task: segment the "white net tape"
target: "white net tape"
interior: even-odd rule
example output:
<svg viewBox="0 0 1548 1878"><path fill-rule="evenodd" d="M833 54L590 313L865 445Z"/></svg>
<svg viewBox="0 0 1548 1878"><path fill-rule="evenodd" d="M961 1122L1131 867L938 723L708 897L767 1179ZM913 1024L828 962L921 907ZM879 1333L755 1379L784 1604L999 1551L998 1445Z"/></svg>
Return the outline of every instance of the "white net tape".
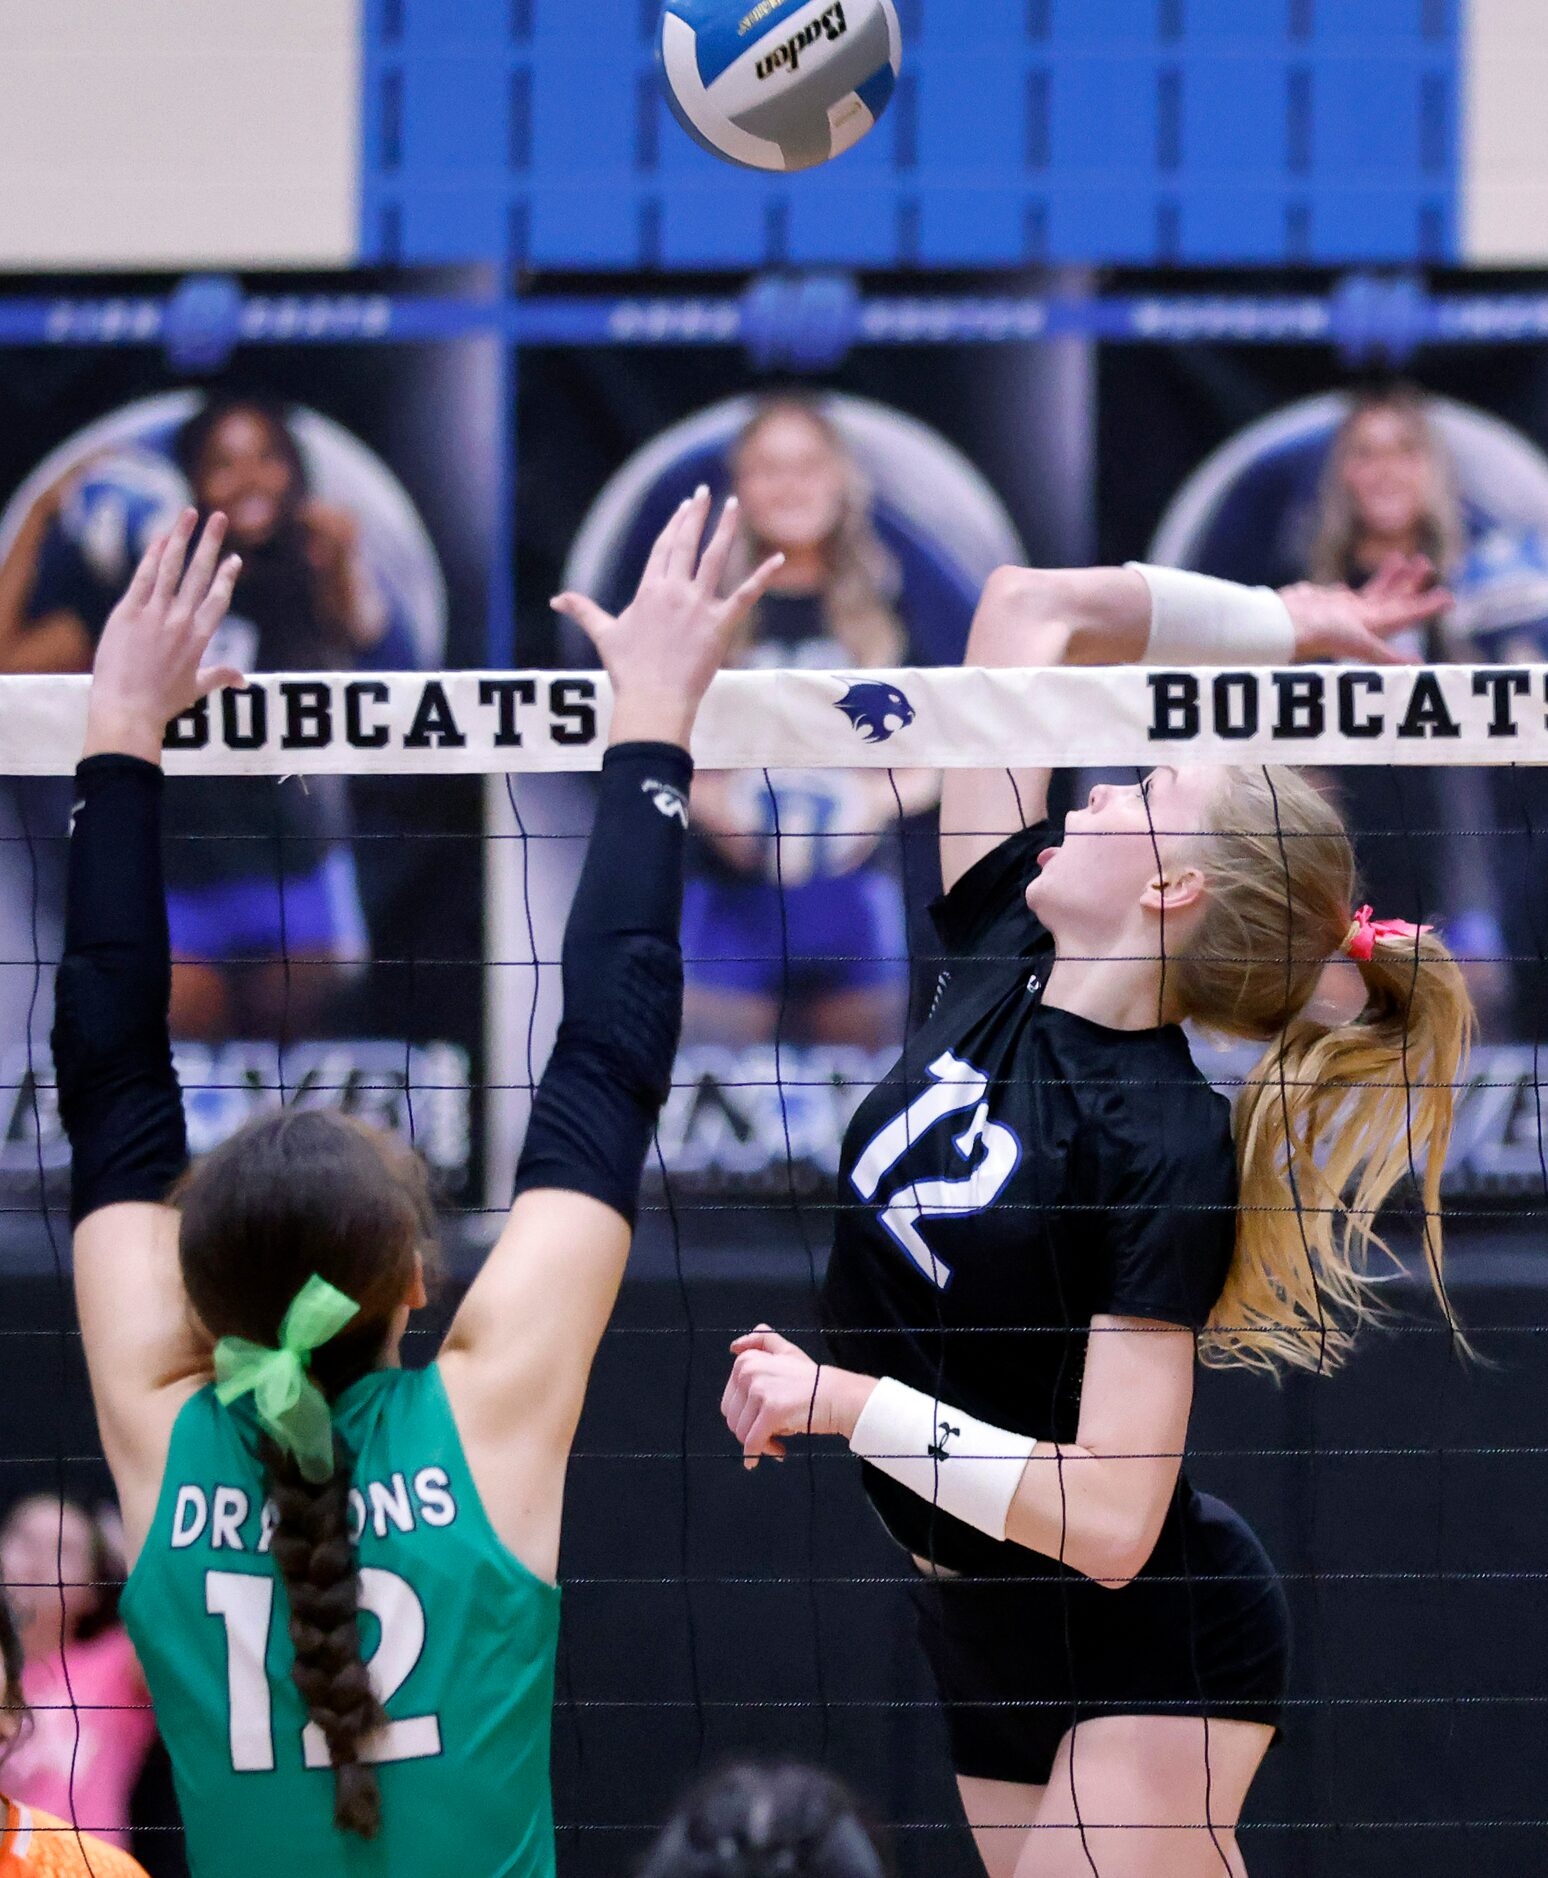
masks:
<svg viewBox="0 0 1548 1878"><path fill-rule="evenodd" d="M1082 669L727 672L716 678L700 715L692 750L700 768L949 768L1283 762L1320 765L1548 763L1548 665L1510 667L1449 665L1238 670ZM606 740L611 690L597 673L461 672L367 676L318 673L266 675L177 721L168 736L168 772L213 775L387 774L430 775L581 771L598 769ZM81 676L0 678L0 775L61 775L73 770L84 736L88 679Z"/></svg>

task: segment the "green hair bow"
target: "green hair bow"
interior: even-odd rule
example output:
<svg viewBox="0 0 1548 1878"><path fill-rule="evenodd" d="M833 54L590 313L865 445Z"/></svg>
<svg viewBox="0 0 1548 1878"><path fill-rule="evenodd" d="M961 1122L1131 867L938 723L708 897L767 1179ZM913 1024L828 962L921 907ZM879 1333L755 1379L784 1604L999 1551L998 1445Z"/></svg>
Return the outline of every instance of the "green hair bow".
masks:
<svg viewBox="0 0 1548 1878"><path fill-rule="evenodd" d="M327 1398L308 1374L312 1352L334 1338L358 1313L359 1305L315 1273L291 1302L280 1327L278 1348L269 1348L232 1335L219 1340L214 1353L217 1398L226 1406L251 1390L260 1426L296 1461L304 1478L315 1485L328 1481L334 1470L333 1416Z"/></svg>

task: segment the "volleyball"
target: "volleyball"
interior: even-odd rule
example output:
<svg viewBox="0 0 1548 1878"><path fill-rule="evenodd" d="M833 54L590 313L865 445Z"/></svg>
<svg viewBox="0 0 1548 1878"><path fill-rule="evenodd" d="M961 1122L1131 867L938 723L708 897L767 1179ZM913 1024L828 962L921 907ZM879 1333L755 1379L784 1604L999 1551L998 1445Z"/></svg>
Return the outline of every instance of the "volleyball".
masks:
<svg viewBox="0 0 1548 1878"><path fill-rule="evenodd" d="M816 166L854 146L873 128L893 94L901 62L901 32L893 0L668 0L661 17L657 54L667 94L676 118L699 144L734 164L766 171L796 171Z"/></svg>

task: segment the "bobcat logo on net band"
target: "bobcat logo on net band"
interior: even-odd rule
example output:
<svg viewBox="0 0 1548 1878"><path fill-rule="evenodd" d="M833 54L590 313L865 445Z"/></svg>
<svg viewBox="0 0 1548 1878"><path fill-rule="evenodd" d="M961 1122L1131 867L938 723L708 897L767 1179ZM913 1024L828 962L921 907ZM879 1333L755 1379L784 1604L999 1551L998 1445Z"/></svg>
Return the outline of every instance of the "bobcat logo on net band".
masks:
<svg viewBox="0 0 1548 1878"><path fill-rule="evenodd" d="M879 681L859 681L847 684L844 695L835 701L835 708L845 716L858 734L868 743L884 742L913 723L916 715L914 707L904 692L895 685Z"/></svg>

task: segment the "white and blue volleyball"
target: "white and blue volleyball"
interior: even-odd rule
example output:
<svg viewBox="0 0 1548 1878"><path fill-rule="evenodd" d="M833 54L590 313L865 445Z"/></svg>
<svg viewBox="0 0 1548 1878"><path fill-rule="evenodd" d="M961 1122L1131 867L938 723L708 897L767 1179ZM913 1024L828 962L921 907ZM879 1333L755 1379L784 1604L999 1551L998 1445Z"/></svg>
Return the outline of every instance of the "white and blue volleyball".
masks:
<svg viewBox="0 0 1548 1878"><path fill-rule="evenodd" d="M667 0L661 19L657 56L674 114L696 142L732 163L767 171L795 171L818 165L852 147L872 129L892 96L901 64L901 34L893 0Z"/></svg>

